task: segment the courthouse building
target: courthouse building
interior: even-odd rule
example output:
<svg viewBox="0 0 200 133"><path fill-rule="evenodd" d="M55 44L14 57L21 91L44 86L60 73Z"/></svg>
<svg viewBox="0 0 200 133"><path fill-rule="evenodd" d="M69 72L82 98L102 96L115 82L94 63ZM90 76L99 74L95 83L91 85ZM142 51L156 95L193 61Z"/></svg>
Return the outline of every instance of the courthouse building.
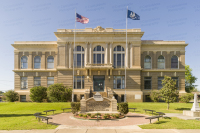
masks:
<svg viewBox="0 0 200 133"><path fill-rule="evenodd" d="M86 98L92 97L95 92L99 92L105 97L110 97L115 96L119 103L124 101L125 87L125 67L126 65L126 86L127 102L139 102L148 101L148 95L151 90L158 90L162 88L161 80L163 79L165 75L172 77L172 79L176 80L179 93L185 93L185 48L188 44L183 41L173 41L151 40L140 40L144 33L139 29L127 29L127 40L128 46L126 49L126 29L103 28L99 26L93 29L92 28L78 29L76 30L75 51L74 48L74 29L59 29L54 33L57 38L57 41L18 41L13 43L14 51L14 74L15 84L14 82L15 91L19 93L20 97L20 101L30 101L30 89L35 86L43 86L47 87L55 83L62 83L67 86L72 87L74 82L75 101L79 101L83 96ZM73 80L73 63L74 65L74 81ZM127 64L125 64L125 59L127 59ZM75 57L73 61L73 53Z"/></svg>

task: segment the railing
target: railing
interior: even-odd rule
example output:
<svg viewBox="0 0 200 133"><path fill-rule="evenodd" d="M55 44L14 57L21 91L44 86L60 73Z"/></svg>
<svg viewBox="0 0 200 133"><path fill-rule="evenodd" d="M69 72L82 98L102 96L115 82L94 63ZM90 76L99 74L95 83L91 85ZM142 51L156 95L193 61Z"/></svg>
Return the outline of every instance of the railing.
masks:
<svg viewBox="0 0 200 133"><path fill-rule="evenodd" d="M102 30L105 32L126 32L126 29L119 29L107 28L109 29L106 28ZM94 29L90 28L85 28L87 29L77 29L76 28L76 32L95 32ZM75 30L73 29L58 29L57 32L74 32ZM141 29L127 29L127 32L141 32Z"/></svg>
<svg viewBox="0 0 200 133"><path fill-rule="evenodd" d="M94 68L97 67L108 68L112 67L112 64L86 64L86 67Z"/></svg>

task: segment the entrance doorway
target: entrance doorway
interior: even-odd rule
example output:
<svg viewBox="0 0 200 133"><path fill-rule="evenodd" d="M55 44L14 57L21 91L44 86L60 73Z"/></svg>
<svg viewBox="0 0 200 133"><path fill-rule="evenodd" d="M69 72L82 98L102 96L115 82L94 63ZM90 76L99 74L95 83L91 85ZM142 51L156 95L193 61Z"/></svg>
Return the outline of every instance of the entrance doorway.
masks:
<svg viewBox="0 0 200 133"><path fill-rule="evenodd" d="M100 92L99 91L101 92L104 91L104 88L105 76L93 76L93 85L94 91L98 92L96 91Z"/></svg>

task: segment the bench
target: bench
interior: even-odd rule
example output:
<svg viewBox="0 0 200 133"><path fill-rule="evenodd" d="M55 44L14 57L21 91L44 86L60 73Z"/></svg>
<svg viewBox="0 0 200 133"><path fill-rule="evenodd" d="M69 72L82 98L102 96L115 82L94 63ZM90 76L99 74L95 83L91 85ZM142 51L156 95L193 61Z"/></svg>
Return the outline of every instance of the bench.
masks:
<svg viewBox="0 0 200 133"><path fill-rule="evenodd" d="M63 110L72 109L70 108L62 108L63 112L65 111Z"/></svg>
<svg viewBox="0 0 200 133"><path fill-rule="evenodd" d="M145 110L145 114L147 110L148 111L151 111L153 116L153 112L157 112L154 110L144 109L142 110Z"/></svg>
<svg viewBox="0 0 200 133"><path fill-rule="evenodd" d="M147 117L144 119L150 119L150 125L151 123L151 119L156 119L157 117L159 122L159 117L162 117L160 116L150 116L152 117Z"/></svg>
<svg viewBox="0 0 200 133"><path fill-rule="evenodd" d="M46 116L48 111L49 112L53 111L53 113L54 115L54 111L57 111L55 110L46 110L42 112L46 112Z"/></svg>
<svg viewBox="0 0 200 133"><path fill-rule="evenodd" d="M40 119L44 120L42 119L47 120L47 125L48 123L48 119L52 119L52 117L48 117L37 115L35 116L37 120L38 117L38 121L39 123Z"/></svg>
<svg viewBox="0 0 200 133"><path fill-rule="evenodd" d="M135 113L135 109L138 109L136 108L128 108L130 109L134 109L134 111Z"/></svg>
<svg viewBox="0 0 200 133"><path fill-rule="evenodd" d="M162 116L165 115L165 113L161 112L157 112L155 113L159 114L160 117L164 117Z"/></svg>
<svg viewBox="0 0 200 133"><path fill-rule="evenodd" d="M38 116L42 114L41 112L36 112L38 113L33 114L36 118L37 119L36 115L37 116Z"/></svg>

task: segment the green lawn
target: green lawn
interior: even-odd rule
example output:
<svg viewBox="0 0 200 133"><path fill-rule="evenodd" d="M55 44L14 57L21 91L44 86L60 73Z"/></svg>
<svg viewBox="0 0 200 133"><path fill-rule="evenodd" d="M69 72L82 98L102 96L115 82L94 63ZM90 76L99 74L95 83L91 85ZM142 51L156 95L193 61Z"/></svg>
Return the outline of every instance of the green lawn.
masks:
<svg viewBox="0 0 200 133"><path fill-rule="evenodd" d="M62 112L61 108L66 108L70 107L70 103L29 103L31 102L23 103L18 102L14 103L7 103L1 102L0 105L0 130L19 130L40 129L54 129L58 126L49 124L48 125L42 122L38 122L34 116L32 115L37 112L42 112L44 116L45 115L44 110L56 109L55 113L60 113ZM129 103L129 108L134 107L138 108L135 113L139 113L146 114L143 110L144 109L150 109L166 113L182 113L182 110L189 109L192 107L192 103L174 103L170 104L170 108L171 109L167 110L167 104L165 103ZM200 121L194 120L187 120L187 121L176 118L172 118L170 119L160 119L160 122L157 122L153 124L141 125L140 127L145 129L150 128L156 129L157 128L168 128L173 129L171 128L184 129L198 129L196 128L200 129ZM48 115L52 115L52 112L49 112ZM150 113L146 113L148 115L152 114L149 112Z"/></svg>

